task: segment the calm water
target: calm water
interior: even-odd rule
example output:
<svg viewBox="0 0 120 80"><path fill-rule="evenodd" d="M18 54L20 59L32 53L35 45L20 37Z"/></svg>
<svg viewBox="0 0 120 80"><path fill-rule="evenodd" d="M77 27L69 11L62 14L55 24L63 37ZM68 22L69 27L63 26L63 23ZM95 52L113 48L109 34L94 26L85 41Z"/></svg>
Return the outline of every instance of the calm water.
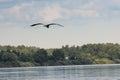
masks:
<svg viewBox="0 0 120 80"><path fill-rule="evenodd" d="M17 68L0 68L0 80L120 80L120 65L119 65L113 64L115 65L86 65L70 66L56 66L40 67L29 67L25 68L27 67Z"/></svg>

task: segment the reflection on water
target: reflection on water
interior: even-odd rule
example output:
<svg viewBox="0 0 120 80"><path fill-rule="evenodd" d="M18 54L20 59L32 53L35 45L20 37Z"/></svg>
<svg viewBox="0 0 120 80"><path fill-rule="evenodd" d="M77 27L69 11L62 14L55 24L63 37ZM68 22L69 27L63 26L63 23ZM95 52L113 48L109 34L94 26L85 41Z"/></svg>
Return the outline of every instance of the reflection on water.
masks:
<svg viewBox="0 0 120 80"><path fill-rule="evenodd" d="M37 67L30 67L14 68L0 68L0 80L120 80L120 65L116 64L114 64L109 65L82 65L66 66L53 66Z"/></svg>

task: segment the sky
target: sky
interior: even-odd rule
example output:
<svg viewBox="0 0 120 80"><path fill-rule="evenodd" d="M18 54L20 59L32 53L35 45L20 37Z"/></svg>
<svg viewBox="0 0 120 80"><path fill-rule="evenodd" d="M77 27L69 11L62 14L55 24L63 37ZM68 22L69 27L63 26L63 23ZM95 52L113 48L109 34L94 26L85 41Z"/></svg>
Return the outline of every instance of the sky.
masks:
<svg viewBox="0 0 120 80"><path fill-rule="evenodd" d="M9 45L16 46L21 45L30 46L34 46L42 48L59 48L65 45L70 45L70 46L74 45L78 45L80 46L86 44L93 43L91 44L98 43L120 43L120 0L69 0L0 0L0 45ZM57 23L63 25L64 25L64 27L56 26L52 26L48 29L42 26L30 27L30 25L36 23L40 23L38 22L46 24L51 23Z"/></svg>

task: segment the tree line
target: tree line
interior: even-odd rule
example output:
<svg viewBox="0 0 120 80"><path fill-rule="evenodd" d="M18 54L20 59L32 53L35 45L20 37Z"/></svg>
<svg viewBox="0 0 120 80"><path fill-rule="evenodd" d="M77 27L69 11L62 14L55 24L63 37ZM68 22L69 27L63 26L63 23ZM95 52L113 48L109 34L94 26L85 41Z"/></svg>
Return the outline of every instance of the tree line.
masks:
<svg viewBox="0 0 120 80"><path fill-rule="evenodd" d="M0 46L0 67L20 67L37 66L48 66L65 65L77 65L94 64L119 64L120 62L120 46L119 44L107 43L101 43L96 44L87 44L80 46L72 46L66 45L61 47L63 48L46 49L35 47L26 46L22 45L18 46L17 47L8 45L9 46Z"/></svg>

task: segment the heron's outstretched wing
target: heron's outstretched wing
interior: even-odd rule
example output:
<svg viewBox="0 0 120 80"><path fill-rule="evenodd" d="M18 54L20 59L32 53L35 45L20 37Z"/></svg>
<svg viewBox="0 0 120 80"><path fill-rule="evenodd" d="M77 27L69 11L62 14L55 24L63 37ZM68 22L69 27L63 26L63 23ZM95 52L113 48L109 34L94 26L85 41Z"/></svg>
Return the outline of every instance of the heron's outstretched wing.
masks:
<svg viewBox="0 0 120 80"><path fill-rule="evenodd" d="M42 23L38 23L30 25L32 27L38 25L45 25Z"/></svg>
<svg viewBox="0 0 120 80"><path fill-rule="evenodd" d="M64 27L63 25L55 23L52 23L48 24L49 26L52 25L56 25Z"/></svg>

